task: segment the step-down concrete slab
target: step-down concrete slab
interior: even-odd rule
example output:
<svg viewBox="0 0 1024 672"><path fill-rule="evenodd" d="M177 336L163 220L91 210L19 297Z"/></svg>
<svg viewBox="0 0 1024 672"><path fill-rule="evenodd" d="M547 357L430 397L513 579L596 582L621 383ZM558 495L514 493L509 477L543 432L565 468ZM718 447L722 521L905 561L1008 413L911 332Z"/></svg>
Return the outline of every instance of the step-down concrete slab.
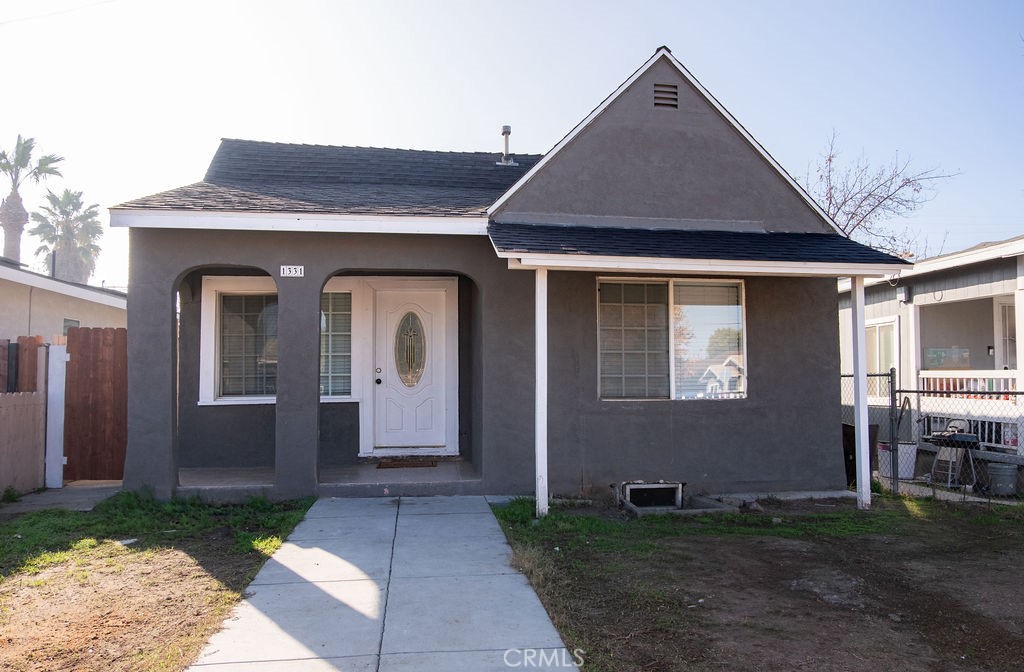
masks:
<svg viewBox="0 0 1024 672"><path fill-rule="evenodd" d="M320 499L248 587L247 596L232 612L221 631L211 638L190 672L433 672L437 670L501 671L520 668L552 671L576 669L573 653L567 651L531 586L510 564L511 551L484 497L422 497L416 498Z"/></svg>
<svg viewBox="0 0 1024 672"><path fill-rule="evenodd" d="M308 511L305 517L306 519L319 518L330 518L360 516L385 515L389 514L393 516L397 511L400 499L387 497L373 498L346 498L332 497L317 500Z"/></svg>

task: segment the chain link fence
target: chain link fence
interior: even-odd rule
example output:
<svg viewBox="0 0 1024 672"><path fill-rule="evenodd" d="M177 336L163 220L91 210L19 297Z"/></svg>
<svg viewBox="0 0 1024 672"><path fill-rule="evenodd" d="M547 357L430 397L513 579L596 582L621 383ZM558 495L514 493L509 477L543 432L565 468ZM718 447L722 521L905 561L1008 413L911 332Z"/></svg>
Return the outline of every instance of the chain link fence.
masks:
<svg viewBox="0 0 1024 672"><path fill-rule="evenodd" d="M1024 499L1024 447L1020 444L1024 429L1024 393L1012 389L1006 378L944 375L926 379L928 389L902 389L897 387L895 369L887 373L867 374L869 438L872 476L884 489L905 494L927 495L950 499L1001 501ZM842 410L848 481L851 477L854 419L852 374L841 376Z"/></svg>

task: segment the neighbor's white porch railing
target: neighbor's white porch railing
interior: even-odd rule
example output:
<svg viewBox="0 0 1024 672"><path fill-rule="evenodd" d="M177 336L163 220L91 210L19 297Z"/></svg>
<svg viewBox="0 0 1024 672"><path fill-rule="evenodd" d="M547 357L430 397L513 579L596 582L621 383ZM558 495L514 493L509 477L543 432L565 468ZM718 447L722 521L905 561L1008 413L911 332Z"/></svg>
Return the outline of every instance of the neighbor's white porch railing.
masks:
<svg viewBox="0 0 1024 672"><path fill-rule="evenodd" d="M927 370L919 372L919 385L918 389L924 392L948 392L955 393L1016 391L1017 370L959 370L955 371Z"/></svg>
<svg viewBox="0 0 1024 672"><path fill-rule="evenodd" d="M1015 449L1018 454L1024 454L1024 446L1020 443L1024 434L1024 396L1000 393L1017 392L1017 370L932 370L919 372L916 410L920 417L928 419L927 426L917 423L917 433L926 433L943 429L946 422L952 419L965 419L971 422L982 443Z"/></svg>

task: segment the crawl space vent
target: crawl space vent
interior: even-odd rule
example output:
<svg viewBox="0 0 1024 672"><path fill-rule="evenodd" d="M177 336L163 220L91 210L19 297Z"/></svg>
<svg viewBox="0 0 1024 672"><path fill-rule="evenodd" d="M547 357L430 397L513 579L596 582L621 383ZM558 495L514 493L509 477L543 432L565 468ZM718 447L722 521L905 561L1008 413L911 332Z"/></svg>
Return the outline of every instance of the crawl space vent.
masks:
<svg viewBox="0 0 1024 672"><path fill-rule="evenodd" d="M662 84L654 83L654 107L678 109L678 85L674 84Z"/></svg>
<svg viewBox="0 0 1024 672"><path fill-rule="evenodd" d="M683 489L685 484L681 482L671 482L661 481L654 483L638 481L620 483L616 495L620 504L632 510L662 511L683 508Z"/></svg>

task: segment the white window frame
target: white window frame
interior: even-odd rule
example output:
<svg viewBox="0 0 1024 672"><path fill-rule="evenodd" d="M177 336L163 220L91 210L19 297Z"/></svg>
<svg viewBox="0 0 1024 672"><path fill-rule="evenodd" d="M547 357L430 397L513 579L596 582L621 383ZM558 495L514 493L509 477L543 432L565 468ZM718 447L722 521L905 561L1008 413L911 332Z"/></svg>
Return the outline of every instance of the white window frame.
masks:
<svg viewBox="0 0 1024 672"><path fill-rule="evenodd" d="M1005 330L1007 326L1003 318L1003 314L1006 307L1013 307L1016 312L1017 309L1013 295L993 296L993 310L994 356L993 365L995 370L1002 370L1004 366L1008 367L1009 353L1003 343Z"/></svg>
<svg viewBox="0 0 1024 672"><path fill-rule="evenodd" d="M361 278L349 276L337 276L331 278L324 286L322 293L338 293L347 292L351 294L352 304L351 349L351 383L349 395L320 395L320 402L327 403L363 401L365 376L359 374L361 362L369 361L372 345L372 306L366 284Z"/></svg>
<svg viewBox="0 0 1024 672"><path fill-rule="evenodd" d="M745 282L742 278L664 277L644 277L598 276L595 283L595 296L597 340L596 344L597 364L596 392L599 400L607 402L666 402L733 401L750 397L750 388L749 375L744 376L744 393L742 397L720 398L696 398L676 399L676 365L673 346L674 284L705 284L739 285L740 295L742 342L742 353L745 371L749 372L749 363L747 355L747 343L748 339ZM666 283L668 290L668 350L669 397L601 397L601 365L600 283L644 284Z"/></svg>
<svg viewBox="0 0 1024 672"><path fill-rule="evenodd" d="M900 384L902 354L900 348L901 340L899 316L886 316L888 317L877 318L866 320L864 328L865 332L865 340L866 344L868 340L867 332L869 328L876 327L876 353L880 352L878 338L878 332L877 327L881 326L892 325L893 329L893 342L892 344L894 356L893 366L896 370L896 380L894 381L897 386ZM869 398L873 403L880 400L888 404L889 400L889 395L882 396L869 394ZM886 373L889 371L873 371L869 369L867 373ZM868 385L869 393L872 386Z"/></svg>
<svg viewBox="0 0 1024 672"><path fill-rule="evenodd" d="M225 396L220 394L219 367L220 299L221 295L268 294L279 294L274 278L267 276L203 276L202 282L200 332L200 373L198 406L276 404L276 395ZM368 361L371 344L372 306L367 298L368 292L361 278L341 276L331 278L325 285L321 293L350 292L352 296L352 349L353 373L350 394L345 396L320 396L321 402L329 403L361 401L364 393L362 377L356 375L356 362Z"/></svg>

